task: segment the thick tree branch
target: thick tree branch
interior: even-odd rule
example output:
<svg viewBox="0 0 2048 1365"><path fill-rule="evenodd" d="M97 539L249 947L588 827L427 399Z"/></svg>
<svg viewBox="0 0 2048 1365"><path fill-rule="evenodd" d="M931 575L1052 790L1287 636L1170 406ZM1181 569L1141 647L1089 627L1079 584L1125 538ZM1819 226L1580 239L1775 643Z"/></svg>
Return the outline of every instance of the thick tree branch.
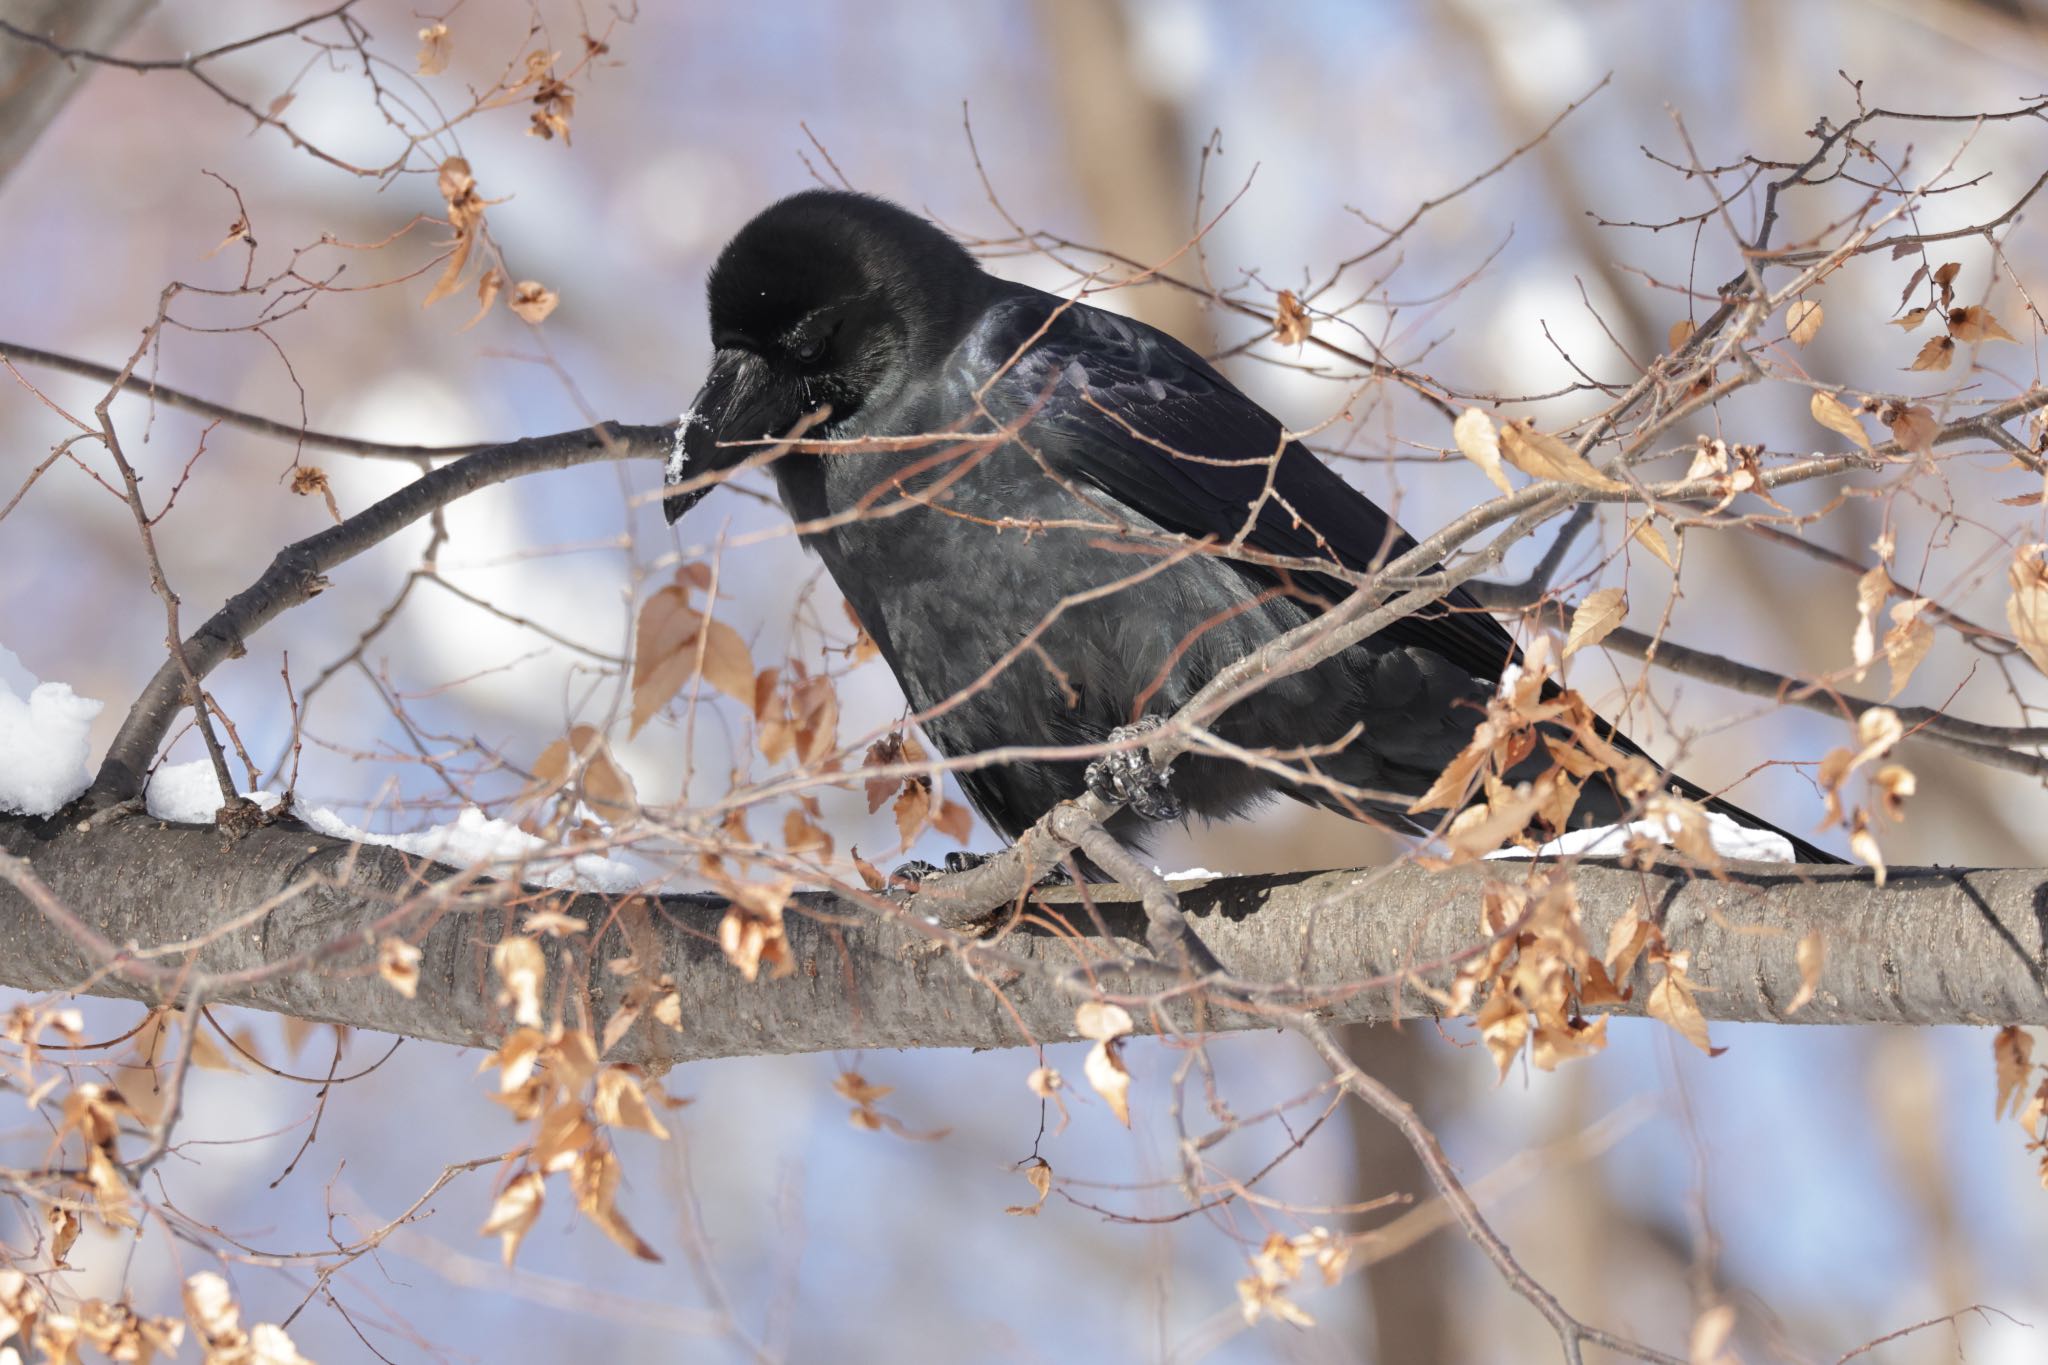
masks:
<svg viewBox="0 0 2048 1365"><path fill-rule="evenodd" d="M157 1000L173 977L204 984L208 999L460 1045L494 1044L508 1026L487 964L490 945L516 928L522 910L560 903L600 931L570 938L582 973L573 999L549 998L601 1029L631 984L602 965L629 952L613 899L510 889L382 848L355 848L286 820L230 841L210 827L166 825L139 815L104 815L88 829L0 819L0 846L19 858L0 879L0 985ZM1815 1023L2048 1024L2048 871L1894 868L1881 890L1866 869L1734 865L1724 881L1665 866L1640 872L1587 863L1576 874L1588 935L1596 945L1630 908L1647 903L1673 947L1689 950L1701 1007L1713 1019ZM662 1065L701 1058L868 1047L1008 1046L1073 1038L1073 973L1084 970L1112 997L1152 1001L1161 978L1131 979L1119 964L1146 956L1147 914L1128 891L1088 890L1113 938L1055 936L1036 915L993 942L958 941L920 916L877 910L828 894L800 896L785 915L795 974L748 983L723 957L716 936L727 903L709 895L655 899L652 939L682 998L682 1033L642 1020L619 1043L618 1058ZM1429 1014L1427 998L1400 985L1412 973L1441 987L1454 963L1480 945L1479 890L1489 878L1520 879L1527 865L1488 863L1433 873L1415 866L1246 878L1176 886L1188 925L1241 982L1288 983L1272 1006L1204 1007L1200 1027L1215 1030L1273 1027L1306 1005L1330 1023ZM408 1001L374 972L375 942L396 933L423 949L419 994ZM1794 944L1812 931L1827 945L1818 995L1795 1016L1784 1012L1800 983ZM111 962L86 939L58 931L18 882L38 888L124 952ZM1169 988L1157 1010L1132 1010L1143 1028L1195 1027L1191 1003ZM1070 923L1090 923L1072 888L1041 894ZM1639 1012L1650 982L1643 980L1623 1013Z"/></svg>

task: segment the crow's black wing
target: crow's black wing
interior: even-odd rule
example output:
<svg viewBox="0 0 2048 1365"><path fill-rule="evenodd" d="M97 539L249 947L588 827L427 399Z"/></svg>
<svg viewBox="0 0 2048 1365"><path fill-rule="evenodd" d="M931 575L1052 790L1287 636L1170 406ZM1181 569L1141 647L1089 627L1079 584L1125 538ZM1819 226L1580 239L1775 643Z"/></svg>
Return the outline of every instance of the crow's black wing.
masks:
<svg viewBox="0 0 2048 1365"><path fill-rule="evenodd" d="M1272 555L1333 562L1353 571L1369 571L1415 544L1379 507L1297 442L1286 441L1283 426L1186 346L1150 326L1082 305L1068 305L1040 291L1019 289L987 312L965 343L965 375L979 384L1001 369L982 397L992 417L1006 423L1035 408L1023 435L1062 474L1083 481L1172 531L1229 541L1244 531L1246 544ZM1385 640L1432 650L1479 678L1494 679L1516 652L1510 634L1461 589L1431 609L1395 623L1382 633ZM1312 590L1335 602L1351 591L1341 580L1311 577ZM1253 576L1271 577L1251 565L1238 565Z"/></svg>

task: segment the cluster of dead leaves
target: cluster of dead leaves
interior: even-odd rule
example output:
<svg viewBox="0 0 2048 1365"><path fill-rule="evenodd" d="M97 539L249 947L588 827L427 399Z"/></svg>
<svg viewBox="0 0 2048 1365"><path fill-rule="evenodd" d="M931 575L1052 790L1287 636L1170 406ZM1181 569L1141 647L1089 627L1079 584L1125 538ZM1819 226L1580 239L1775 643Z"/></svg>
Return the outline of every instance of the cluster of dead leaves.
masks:
<svg viewBox="0 0 2048 1365"><path fill-rule="evenodd" d="M700 860L700 870L709 882L728 898L729 906L719 928L719 943L728 960L751 982L757 980L764 966L772 980L787 977L797 968L785 932L784 911L795 889L795 879L786 876L767 881L742 880L729 874L715 854Z"/></svg>
<svg viewBox="0 0 2048 1365"><path fill-rule="evenodd" d="M665 1140L670 1134L655 1111L688 1102L671 1097L637 1066L603 1063L597 1041L585 1029L543 1028L521 1021L481 1067L499 1071L496 1099L519 1121L534 1124L532 1143L506 1159L505 1178L480 1234L499 1236L504 1263L512 1264L521 1240L540 1215L549 1176L566 1172L579 1211L621 1247L642 1260L659 1261L660 1257L633 1229L617 1203L620 1167L608 1131L631 1129ZM528 987L512 983L531 966L494 949L493 958L514 997L525 998Z"/></svg>
<svg viewBox="0 0 2048 1365"><path fill-rule="evenodd" d="M1526 1044L1535 1065L1549 1071L1567 1059L1594 1054L1606 1046L1606 1015L1586 1019L1585 1009L1626 1002L1631 993L1618 989L1604 961L1593 955L1584 935L1577 894L1569 878L1539 870L1522 886L1489 881L1481 897L1481 928L1489 947L1459 970L1448 992L1434 992L1449 1016L1471 1015L1503 1078ZM1620 970L1624 977L1636 954L1632 951Z"/></svg>
<svg viewBox="0 0 2048 1365"><path fill-rule="evenodd" d="M1303 1328L1315 1326L1315 1319L1288 1298L1288 1289L1297 1281L1308 1264L1317 1268L1326 1287L1339 1283L1351 1255L1348 1240L1319 1226L1291 1238L1277 1231L1269 1235L1259 1251L1248 1257L1252 1273L1238 1281L1237 1287L1243 1319L1250 1326L1266 1315Z"/></svg>
<svg viewBox="0 0 2048 1365"><path fill-rule="evenodd" d="M632 688L631 734L636 734L692 680L702 678L717 689L755 709L758 720L768 708L757 683L765 681L773 692L772 669L757 679L748 645L735 629L711 616L714 577L709 565L692 563L679 567L672 582L657 590L641 607L636 626ZM700 592L706 599L700 607L695 598Z"/></svg>
<svg viewBox="0 0 2048 1365"><path fill-rule="evenodd" d="M175 1318L140 1315L126 1302L114 1303L95 1298L86 1300L71 1311L61 1311L41 1286L18 1269L0 1269L0 1342L19 1340L51 1362L79 1362L81 1347L90 1347L111 1360L148 1365L159 1356L175 1357L184 1341L185 1323ZM204 1365L310 1365L292 1349L289 1354L264 1357L248 1355L233 1359L208 1352ZM0 1347L0 1358L14 1358L13 1350Z"/></svg>
<svg viewBox="0 0 2048 1365"><path fill-rule="evenodd" d="M1825 798L1829 822L1848 821L1851 849L1857 858L1874 869L1876 886L1883 886L1887 870L1873 829L1869 808L1859 802L1845 811L1842 791L1850 776L1867 765L1884 758L1904 736L1903 723L1895 710L1880 706L1866 709L1856 721L1856 748L1838 747L1829 751L1820 762L1816 776ZM1916 792L1917 781L1911 770L1897 763L1882 763L1873 770L1870 780L1879 811L1893 821L1904 820L1904 801Z"/></svg>
<svg viewBox="0 0 2048 1365"><path fill-rule="evenodd" d="M446 206L448 223L455 235L441 273L421 303L426 308L453 294L458 288L479 245L489 241L485 212L490 205L503 201L483 199L468 160L454 155L440 164L436 184ZM556 294L537 281L527 280L515 285L508 305L521 320L536 325L552 313L558 302ZM493 265L481 271L477 286L478 309L461 330L472 328L488 314L511 280L501 266Z"/></svg>
<svg viewBox="0 0 2048 1365"><path fill-rule="evenodd" d="M572 726L568 735L547 744L532 765L533 782L520 800L528 809L519 826L527 832L569 845L601 846L611 838L605 826L622 827L636 819L640 807L634 782L612 752L601 730L581 723Z"/></svg>
<svg viewBox="0 0 2048 1365"><path fill-rule="evenodd" d="M1907 333L1916 330L1931 315L1940 317L1946 332L1925 342L1908 368L1913 371L1941 371L1949 368L1958 346L1996 340L2017 341L1983 305L1955 306L1954 282L1961 269L1960 263L1952 261L1940 265L1932 271L1931 283L1937 295L1937 304L1915 307L1893 321ZM1899 306L1903 306L1923 280L1931 279L1925 262L1916 269L1902 292Z"/></svg>
<svg viewBox="0 0 2048 1365"><path fill-rule="evenodd" d="M892 775L868 776L863 785L870 815L893 800L892 811L903 848L908 848L929 824L964 846L971 830L972 813L963 805L945 801L931 774L924 773L903 777ZM930 756L913 734L905 731L888 735L870 746L863 760L862 769L928 764Z"/></svg>
<svg viewBox="0 0 2048 1365"><path fill-rule="evenodd" d="M1493 419L1477 408L1467 408L1453 423L1453 439L1458 448L1504 494L1515 491L1503 468L1503 461L1534 479L1572 484L1604 492L1621 492L1629 485L1600 471L1561 438L1538 430L1526 419L1511 421L1496 429ZM1630 536L1669 566L1676 567L1671 547L1648 515L1631 525Z"/></svg>
<svg viewBox="0 0 2048 1365"><path fill-rule="evenodd" d="M1456 810L1443 835L1451 864L1472 861L1512 841L1534 848L1545 833L1567 829L1584 780L1595 773L1608 773L1619 791L1631 802L1656 796L1662 782L1649 761L1623 752L1601 736L1593 711L1575 691L1563 687L1545 697L1550 671L1550 639L1539 635L1526 653L1520 675L1489 700L1488 711L1463 750L1443 769L1429 789L1411 803L1408 811ZM1581 648L1600 639L1620 621L1621 600L1595 593L1574 620L1572 648ZM1505 776L1536 752L1541 745L1552 765L1532 780L1511 782ZM1674 806L1686 827L1699 829L1706 861L1713 862L1702 811L1696 820ZM1700 856L1682 837L1680 849Z"/></svg>
<svg viewBox="0 0 2048 1365"><path fill-rule="evenodd" d="M203 1365L313 1365L299 1352L284 1328L265 1322L244 1329L240 1320L240 1308L226 1279L211 1271L194 1274L185 1281L183 1296L187 1318L204 1350Z"/></svg>
<svg viewBox="0 0 2048 1365"><path fill-rule="evenodd" d="M2048 1188L2048 1063L2040 1067L2041 1081L2034 1085L2033 1038L2018 1026L2006 1026L1994 1034L1993 1044L1997 1091L1994 1119L2002 1120L2010 1113L2027 1133L2026 1150L2038 1155L2040 1180L2044 1188Z"/></svg>
<svg viewBox="0 0 2048 1365"><path fill-rule="evenodd" d="M1890 672L1888 699L1897 697L1934 644L1934 628L1923 618L1930 600L1916 595L1889 607L1890 625L1882 637L1881 648ZM1894 591L1889 566L1893 543L1889 532L1877 545L1880 562L1858 578L1857 618L1851 642L1856 681L1861 683L1881 647L1876 631L1877 615Z"/></svg>

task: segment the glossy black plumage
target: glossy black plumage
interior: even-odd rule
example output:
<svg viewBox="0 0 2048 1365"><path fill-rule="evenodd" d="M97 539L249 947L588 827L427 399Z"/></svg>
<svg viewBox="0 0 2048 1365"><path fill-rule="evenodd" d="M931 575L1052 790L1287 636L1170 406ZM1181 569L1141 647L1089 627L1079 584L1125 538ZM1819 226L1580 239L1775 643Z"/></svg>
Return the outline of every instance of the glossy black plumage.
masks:
<svg viewBox="0 0 2048 1365"><path fill-rule="evenodd" d="M1241 545L1262 555L1368 571L1413 544L1383 511L1283 432L1282 425L1180 342L1143 324L993 277L929 222L874 198L814 190L770 206L728 244L710 278L714 369L682 425L671 483L734 465L811 413L828 404L832 415L809 434L842 443L946 432L939 440L789 452L769 464L782 499L887 659L937 747L951 757L1001 748L1089 745L1142 716L1168 716L1219 669L1343 598L1350 585L1302 567L1273 567L1164 545L1160 531ZM1338 781L1386 794L1370 809L1398 826L1412 826L1403 809L1465 744L1515 652L1510 635L1459 591L1314 668L1277 680L1218 719L1216 733L1243 749L1287 750L1332 743L1359 724L1361 735L1317 764ZM963 790L995 827L1012 837L1083 784L1084 761L1029 758L961 773ZM1187 812L1226 817L1273 793L1342 808L1323 794L1237 762L1186 755L1173 766L1172 791ZM1596 777L1582 794L1573 824L1612 823L1623 805ZM670 498L672 521L696 498ZM1142 835L1128 811L1118 833ZM1794 839L1804 858L1828 857Z"/></svg>

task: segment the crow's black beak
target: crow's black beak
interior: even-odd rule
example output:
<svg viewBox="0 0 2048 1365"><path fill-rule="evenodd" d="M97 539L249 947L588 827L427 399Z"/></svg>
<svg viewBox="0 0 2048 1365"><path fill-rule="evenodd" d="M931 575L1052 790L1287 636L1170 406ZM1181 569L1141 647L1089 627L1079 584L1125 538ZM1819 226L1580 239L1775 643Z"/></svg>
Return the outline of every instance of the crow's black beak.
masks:
<svg viewBox="0 0 2048 1365"><path fill-rule="evenodd" d="M679 421L665 473L665 486L696 485L664 497L662 506L665 519L672 525L693 507L716 485L706 477L731 461L729 452L722 452L718 444L727 422L744 357L734 351L719 350L707 379Z"/></svg>

